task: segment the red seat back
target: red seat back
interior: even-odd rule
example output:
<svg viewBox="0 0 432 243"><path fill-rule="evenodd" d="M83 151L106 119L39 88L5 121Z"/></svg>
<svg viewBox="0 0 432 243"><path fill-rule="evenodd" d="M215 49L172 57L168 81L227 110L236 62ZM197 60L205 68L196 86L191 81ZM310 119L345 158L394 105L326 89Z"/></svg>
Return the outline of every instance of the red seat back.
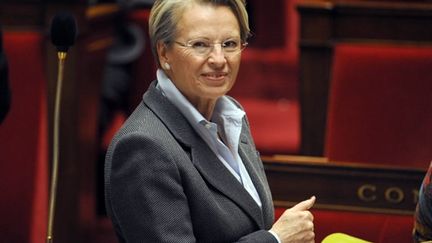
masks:
<svg viewBox="0 0 432 243"><path fill-rule="evenodd" d="M432 159L432 48L403 46L363 45L345 45L341 44L335 48L330 92L327 131L325 146L325 154L331 161L348 161L384 164L411 167L426 168Z"/></svg>
<svg viewBox="0 0 432 243"><path fill-rule="evenodd" d="M0 224L1 242L44 242L45 238L47 214L47 167L48 163L47 128L46 78L44 68L45 59L43 53L44 39L42 34L38 32L4 32L4 48L9 62L9 81L12 95L11 108L5 120L0 126L0 153L1 157L0 170L1 181L0 186L0 214L2 218Z"/></svg>

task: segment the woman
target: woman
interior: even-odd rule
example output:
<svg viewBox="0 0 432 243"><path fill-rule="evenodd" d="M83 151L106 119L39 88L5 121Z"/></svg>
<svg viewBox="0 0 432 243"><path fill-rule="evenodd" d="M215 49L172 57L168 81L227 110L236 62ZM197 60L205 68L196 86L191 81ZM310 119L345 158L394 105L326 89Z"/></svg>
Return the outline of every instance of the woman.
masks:
<svg viewBox="0 0 432 243"><path fill-rule="evenodd" d="M114 138L107 153L105 170L106 198L107 210L121 242L313 242L313 216L308 210L315 201L314 197L287 210L275 224L272 200L261 161L250 134L249 126L243 110L235 100L224 95L233 87L239 69L241 54L249 34L248 20L244 0L160 0L155 2L150 15L149 31L153 50L158 63L157 80L152 83L138 106Z"/></svg>

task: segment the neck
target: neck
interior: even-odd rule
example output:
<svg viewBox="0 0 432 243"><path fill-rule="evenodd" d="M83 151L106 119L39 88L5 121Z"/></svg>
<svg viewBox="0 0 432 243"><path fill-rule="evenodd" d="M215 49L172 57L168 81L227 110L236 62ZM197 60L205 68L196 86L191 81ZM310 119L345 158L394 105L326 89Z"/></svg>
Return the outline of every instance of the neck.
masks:
<svg viewBox="0 0 432 243"><path fill-rule="evenodd" d="M194 106L203 116L205 118L209 121L211 119L214 109L217 100L197 100L199 101L191 102Z"/></svg>

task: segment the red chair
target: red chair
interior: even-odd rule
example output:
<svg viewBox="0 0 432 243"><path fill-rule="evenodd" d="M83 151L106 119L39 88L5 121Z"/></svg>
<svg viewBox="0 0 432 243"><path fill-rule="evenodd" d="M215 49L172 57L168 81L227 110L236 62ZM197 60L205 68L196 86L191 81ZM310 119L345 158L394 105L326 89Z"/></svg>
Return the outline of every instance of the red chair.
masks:
<svg viewBox="0 0 432 243"><path fill-rule="evenodd" d="M11 108L5 120L0 126L0 152L1 156L0 171L0 214L2 218L0 224L1 242L25 242L40 243L45 242L48 196L48 148L46 84L43 49L45 42L42 32L19 32L4 32L4 46L9 65L9 79L12 95Z"/></svg>
<svg viewBox="0 0 432 243"><path fill-rule="evenodd" d="M325 145L325 156L331 161L346 161L404 167L426 168L432 159L432 73L429 69L432 65L432 48L408 46L376 45L359 45L339 44L335 49L334 54ZM359 213L316 210L316 228L323 236L335 232L344 232L374 242L412 242L413 215L398 215L371 213Z"/></svg>
<svg viewBox="0 0 432 243"><path fill-rule="evenodd" d="M254 138L255 144L262 155L281 154L293 154L298 153L300 142L300 126L299 113L300 113L298 101L285 99L273 100L238 97L237 99L243 106L247 114L251 127L251 132Z"/></svg>
<svg viewBox="0 0 432 243"><path fill-rule="evenodd" d="M432 158L432 48L370 45L366 46L353 46L340 44L335 48L332 74L325 147L325 156L334 161L348 161L420 168L427 168Z"/></svg>

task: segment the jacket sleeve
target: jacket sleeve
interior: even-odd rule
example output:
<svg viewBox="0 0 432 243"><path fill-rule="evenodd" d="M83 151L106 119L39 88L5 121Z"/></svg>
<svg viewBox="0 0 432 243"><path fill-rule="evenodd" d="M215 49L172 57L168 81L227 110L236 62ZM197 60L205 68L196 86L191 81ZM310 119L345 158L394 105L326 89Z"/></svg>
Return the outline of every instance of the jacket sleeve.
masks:
<svg viewBox="0 0 432 243"><path fill-rule="evenodd" d="M254 232L243 237L236 242L240 243L278 243L277 239L269 232L265 230L260 230L255 232Z"/></svg>
<svg viewBox="0 0 432 243"><path fill-rule="evenodd" d="M165 145L156 140L137 135L126 135L112 147L112 158L107 157L111 162L111 168L108 183L108 201L109 213L114 223L118 236L126 242L195 242L187 200L182 188L181 178L170 149Z"/></svg>

